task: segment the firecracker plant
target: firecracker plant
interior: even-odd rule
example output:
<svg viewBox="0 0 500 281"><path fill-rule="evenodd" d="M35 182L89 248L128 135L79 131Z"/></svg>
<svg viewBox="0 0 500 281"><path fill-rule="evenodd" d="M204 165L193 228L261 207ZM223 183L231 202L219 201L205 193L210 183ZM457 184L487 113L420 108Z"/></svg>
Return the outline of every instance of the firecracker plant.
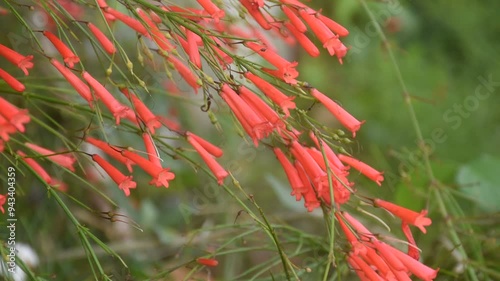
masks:
<svg viewBox="0 0 500 281"><path fill-rule="evenodd" d="M225 151L182 122L183 118L209 120L220 136L235 134L275 156L275 163L288 179L290 195L303 203L305 213L320 209L324 217L326 233L321 243L326 250L322 256L320 277L327 281L334 274L339 277L355 274L362 280L435 280L439 270L421 263L419 249L412 233L418 231L425 232L432 222L425 210L412 210L378 198L368 198L356 182L360 174L384 189L384 173L373 166L356 159L359 155L348 153L349 144L363 128L363 116L354 116L337 101L332 88L318 88L300 79L297 62L285 58L282 44L297 45L313 58L325 53L332 56L331 69L341 68L349 47L342 42L349 34L348 28L310 7L306 1L293 0L187 1L65 1L45 0L41 1L3 1L4 17L9 17L23 27L22 37L8 26L2 27L2 32L11 34L11 40L0 43L0 149L3 163L15 167L19 176L43 183L45 199L57 202L73 225L87 256L88 270L94 280L125 280L113 276L94 252L96 244L120 262L118 267L127 268L127 263L78 219L67 205L82 188L113 203L113 198L97 179L96 172L106 175L130 201L140 189L159 187L166 194L179 187L177 169L191 168L192 177L208 174L252 219L250 223L271 240L276 259L274 280L301 280L312 268L295 264L298 259L306 257L309 253L289 250L254 195L247 193L223 157ZM389 212L400 223L404 237L384 235L363 226L364 217L376 208ZM195 259L186 280L205 267L218 267L226 249L222 245L206 255ZM308 113L312 107L325 107L340 127L327 127L311 117ZM35 15L46 19L42 25L36 26L26 19ZM256 268L240 279L267 274ZM169 280L167 271L155 276L158 280ZM3 214L7 206L5 194L0 197ZM19 178L25 192L31 184ZM35 272L26 267L29 276L40 279ZM188 106L191 113L178 113ZM67 128L68 124L78 124L76 128ZM113 215L109 221L121 220ZM219 280L215 273L211 280Z"/></svg>

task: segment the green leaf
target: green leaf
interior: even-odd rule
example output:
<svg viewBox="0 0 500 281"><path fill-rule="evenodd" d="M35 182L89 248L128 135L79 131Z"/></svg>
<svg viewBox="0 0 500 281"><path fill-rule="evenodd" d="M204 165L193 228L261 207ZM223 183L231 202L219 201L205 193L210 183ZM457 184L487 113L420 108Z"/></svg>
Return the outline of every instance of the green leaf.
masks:
<svg viewBox="0 0 500 281"><path fill-rule="evenodd" d="M490 212L500 211L500 205L498 201L500 197L500 188L499 190L500 176L499 170L500 164L500 159L487 155L482 155L481 157L469 163L462 166L459 170L456 180L460 187L460 190L468 197L472 198L482 210Z"/></svg>

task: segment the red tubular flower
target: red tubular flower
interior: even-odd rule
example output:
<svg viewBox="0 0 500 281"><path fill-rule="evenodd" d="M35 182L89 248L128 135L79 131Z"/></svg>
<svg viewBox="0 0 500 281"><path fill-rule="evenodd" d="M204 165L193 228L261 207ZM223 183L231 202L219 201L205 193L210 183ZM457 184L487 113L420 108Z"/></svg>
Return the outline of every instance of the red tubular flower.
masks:
<svg viewBox="0 0 500 281"><path fill-rule="evenodd" d="M210 36L211 39L215 41L216 44L210 46L212 49L216 54L217 60L218 58L220 65L224 68L222 69L226 69L226 65L229 64L233 63L233 58L222 50L221 51L220 46L222 46L223 42L218 38L214 36Z"/></svg>
<svg viewBox="0 0 500 281"><path fill-rule="evenodd" d="M171 172L169 168L165 168L159 167L150 161L131 151L127 150L122 150L122 155L136 163L139 166L147 173L153 177L152 181L149 183L158 186L156 187L162 186L169 187L169 181L175 179L175 174Z"/></svg>
<svg viewBox="0 0 500 281"><path fill-rule="evenodd" d="M69 67L73 68L75 63L77 63L80 61L79 57L74 54L71 49L67 46L55 35L49 31L43 31L43 35L51 42L61 55L62 56L64 61Z"/></svg>
<svg viewBox="0 0 500 281"><path fill-rule="evenodd" d="M103 9L108 7L107 2L106 4L106 0L97 0L98 6Z"/></svg>
<svg viewBox="0 0 500 281"><path fill-rule="evenodd" d="M174 67L184 79L195 91L197 94L197 90L201 87L198 83L198 78L187 66L183 64L180 60L173 56L169 56L168 55L167 60L172 63Z"/></svg>
<svg viewBox="0 0 500 281"><path fill-rule="evenodd" d="M6 119L0 114L0 138L4 141L9 141L10 138L9 135L14 133L17 131L15 126L13 125Z"/></svg>
<svg viewBox="0 0 500 281"><path fill-rule="evenodd" d="M87 72L85 71L82 76L89 84L93 88L96 95L102 100L104 104L113 115L116 120L116 124L119 125L121 117L127 117L128 112L130 109L126 106L122 105L106 88Z"/></svg>
<svg viewBox="0 0 500 281"><path fill-rule="evenodd" d="M349 31L344 27L333 20L323 15L319 14L318 16L321 21L333 32L339 36L344 37L348 35L349 33Z"/></svg>
<svg viewBox="0 0 500 281"><path fill-rule="evenodd" d="M296 168L293 165L279 148L273 148L274 152L278 160L282 166L289 181L292 189L291 195L296 197L296 202L302 199L302 193L304 193L307 191L304 184L301 179Z"/></svg>
<svg viewBox="0 0 500 281"><path fill-rule="evenodd" d="M333 32L318 18L313 15L317 13L311 9L300 9L299 12L300 15L306 22L311 28L311 29L321 42L324 48L326 48L331 56L337 55L340 63L342 63L342 58L347 54L347 49Z"/></svg>
<svg viewBox="0 0 500 281"><path fill-rule="evenodd" d="M259 140L255 134L253 128L248 122L246 118L243 113L238 110L237 106L232 99L229 98L225 99L225 100L228 105L235 116L245 131L252 139L255 146L256 147L258 147L258 140ZM223 92L221 92L220 96L224 98L226 94Z"/></svg>
<svg viewBox="0 0 500 281"><path fill-rule="evenodd" d="M217 179L219 185L221 185L222 184L224 179L229 175L227 171L213 158L212 157L208 151L203 148L203 146L198 143L195 138L194 138L190 135L187 136L187 141L189 142L202 158Z"/></svg>
<svg viewBox="0 0 500 281"><path fill-rule="evenodd" d="M302 165L297 161L294 164L300 178L304 186L305 192L301 193L304 198L304 207L310 212L319 207L321 203L318 199L309 179Z"/></svg>
<svg viewBox="0 0 500 281"><path fill-rule="evenodd" d="M358 234L360 240L368 242L372 240L375 236L363 225L357 220L348 213L346 212L342 212L342 215Z"/></svg>
<svg viewBox="0 0 500 281"><path fill-rule="evenodd" d="M7 199L7 196L5 195L0 194L0 210L2 213L6 213L5 212L3 205L6 203Z"/></svg>
<svg viewBox="0 0 500 281"><path fill-rule="evenodd" d="M225 16L225 12L215 5L212 1L208 0L197 0L197 1L204 9L214 20L215 23L218 23L222 17L223 18Z"/></svg>
<svg viewBox="0 0 500 281"><path fill-rule="evenodd" d="M396 258L400 260L407 269L416 276L421 279L425 281L431 281L435 279L440 268L436 269L436 270L425 265L402 252L392 247L388 247L388 249Z"/></svg>
<svg viewBox="0 0 500 281"><path fill-rule="evenodd" d="M153 22L157 24L161 24L163 22L161 18L158 14L153 11L149 11L149 15Z"/></svg>
<svg viewBox="0 0 500 281"><path fill-rule="evenodd" d="M432 221L430 218L425 217L427 214L427 210L424 210L419 213L411 210L389 202L379 199L374 199L373 201L375 206L383 208L401 219L403 223L410 224L416 226L424 233L426 233L425 226L431 225Z"/></svg>
<svg viewBox="0 0 500 281"><path fill-rule="evenodd" d="M286 15L290 22L295 28L299 33L304 33L307 31L307 27L297 15L294 10L285 5L282 5L281 7L285 15Z"/></svg>
<svg viewBox="0 0 500 281"><path fill-rule="evenodd" d="M330 147L330 146L320 139L319 141L317 137L316 137L312 131L311 131L309 135L311 139L315 144L318 150L320 150L323 148L327 157L331 164L339 170L344 171L344 175L345 175L349 174L346 172L349 168L342 163L338 157Z"/></svg>
<svg viewBox="0 0 500 281"><path fill-rule="evenodd" d="M296 76L297 78L299 74L295 67L299 64L296 62L290 62L285 59L263 45L252 42L245 42L244 45L260 55L262 57L278 69L268 71L268 72L281 79L287 83L294 85L297 83Z"/></svg>
<svg viewBox="0 0 500 281"><path fill-rule="evenodd" d="M23 133L25 132L24 124L30 122L30 117L27 109L20 109L10 103L6 100L0 97L0 115L1 115L20 132Z"/></svg>
<svg viewBox="0 0 500 281"><path fill-rule="evenodd" d="M290 114L289 109L296 109L296 104L292 100L296 97L289 97L284 94L276 88L271 84L263 79L249 72L247 72L243 75L248 79L268 97L275 103L280 106L285 114L285 118L291 115Z"/></svg>
<svg viewBox="0 0 500 281"><path fill-rule="evenodd" d="M124 23L126 25L133 29L137 32L148 38L150 37L146 28L141 23L141 22L135 19L109 7L105 7L107 8L104 8L104 12L113 16L117 19Z"/></svg>
<svg viewBox="0 0 500 281"><path fill-rule="evenodd" d="M10 62L15 65L23 71L25 75L29 75L28 69L29 69L33 68L34 64L30 61L33 59L33 55L24 56L9 48L1 44L0 45L0 55L4 57Z"/></svg>
<svg viewBox="0 0 500 281"><path fill-rule="evenodd" d="M270 30L272 27L264 16L259 8L259 5L251 0L240 0L240 2L247 10L254 19L262 28L266 30Z"/></svg>
<svg viewBox="0 0 500 281"><path fill-rule="evenodd" d="M148 154L148 158L150 162L159 167L162 167L158 152L154 143L151 137L148 133L143 133L142 136L144 144L146 149L146 153Z"/></svg>
<svg viewBox="0 0 500 281"><path fill-rule="evenodd" d="M314 44L305 34L298 31L292 24L287 22L284 25L292 34L297 40L299 43L310 56L315 57L319 56L320 52L319 50Z"/></svg>
<svg viewBox="0 0 500 281"><path fill-rule="evenodd" d="M334 196L335 203L339 204L343 204L349 200L350 196L350 191L344 185L350 186L354 185L347 180L345 171L342 171L333 166L327 158L328 163L332 173L332 181ZM322 154L319 150L312 148L306 148L306 150L321 168L325 172L327 172L326 165ZM329 204L331 203L331 199L330 192L329 188L323 188L322 192L318 191L319 196L325 200Z"/></svg>
<svg viewBox="0 0 500 281"><path fill-rule="evenodd" d="M69 155L57 154L53 151L39 146L38 145L26 142L25 145L32 150L40 154L41 155L47 156L48 159L57 164L72 171L73 172L75 172L74 164L76 160L73 156Z"/></svg>
<svg viewBox="0 0 500 281"><path fill-rule="evenodd" d="M130 94L127 88L121 88L120 91L127 97L131 100L135 110L140 118L152 134L155 134L155 129L159 128L161 127L161 123L159 122L158 117L153 114L150 110L136 95L132 94Z"/></svg>
<svg viewBox="0 0 500 281"><path fill-rule="evenodd" d="M269 122L275 127L281 127L284 125L279 115L264 101L261 98L244 86L241 86L238 90L240 95L255 111L259 113Z"/></svg>
<svg viewBox="0 0 500 281"><path fill-rule="evenodd" d="M403 274L405 277L402 276L398 278L396 276L393 272L389 266L381 256L377 254L377 253L373 248L369 247L365 247L367 251L366 250L366 254L362 257L366 262L367 264L371 265L378 270L379 274L383 277L383 280L394 281L411 281L407 274Z"/></svg>
<svg viewBox="0 0 500 281"><path fill-rule="evenodd" d="M91 144L100 149L108 155L125 165L126 165L129 172L133 171L132 167L135 163L131 160L125 157L121 154L122 149L118 148L100 140L91 137L87 137L86 136L85 141Z"/></svg>
<svg viewBox="0 0 500 281"><path fill-rule="evenodd" d="M183 16L185 19L197 22L201 21L204 13L204 11L200 9L190 8L186 8L174 5L171 5L167 6L161 6L162 10L175 13Z"/></svg>
<svg viewBox="0 0 500 281"><path fill-rule="evenodd" d="M374 271L372 267L371 267L362 259L356 256L357 255L350 254L349 256L354 262L357 266L356 270L360 270L368 279L368 280L375 281L380 281L384 280L381 276Z"/></svg>
<svg viewBox="0 0 500 281"><path fill-rule="evenodd" d="M237 110L242 114L252 129L256 138L259 140L267 136L272 130L270 124L256 113L243 99L226 84L223 84L222 87L221 97L226 101L233 111ZM228 102L229 99L233 102Z"/></svg>
<svg viewBox="0 0 500 281"><path fill-rule="evenodd" d="M335 117L342 125L351 131L354 138L356 133L360 128L365 121L359 121L341 107L331 99L314 88L311 91L311 95L323 104Z"/></svg>
<svg viewBox="0 0 500 281"><path fill-rule="evenodd" d="M93 34L108 54L112 54L116 53L116 49L113 43L107 37L102 31L93 24L89 22L87 25L89 29Z"/></svg>
<svg viewBox="0 0 500 281"><path fill-rule="evenodd" d="M50 176L34 159L30 158L26 158L27 155L22 151L17 149L16 153L20 156L21 156L23 161L33 169L40 177L44 181L48 184L51 184L52 180Z"/></svg>
<svg viewBox="0 0 500 281"><path fill-rule="evenodd" d="M25 88L25 86L15 78L12 76L7 72L0 68L0 78L4 80L10 87L16 91L20 92L24 92Z"/></svg>
<svg viewBox="0 0 500 281"><path fill-rule="evenodd" d="M338 157L341 161L352 167L357 170L364 175L375 182L380 186L382 181L384 180L383 173L378 171L366 164L358 160L345 155L339 154Z"/></svg>
<svg viewBox="0 0 500 281"><path fill-rule="evenodd" d="M187 53L191 61L197 68L201 69L201 57L199 52L199 48L197 44L198 40L202 39L195 33L189 30L186 30L186 37L188 49L187 48Z"/></svg>
<svg viewBox="0 0 500 281"><path fill-rule="evenodd" d="M212 155L217 158L221 157L223 154L223 150L220 148L212 144L206 140L198 136L193 133L188 131L186 134L187 136L192 138L198 142L204 149Z"/></svg>
<svg viewBox="0 0 500 281"><path fill-rule="evenodd" d="M161 30L158 27L151 19L142 9L138 8L136 10L139 15L141 18L146 24L147 29L152 36L152 38L161 50L168 52L174 49L174 47L168 40ZM146 37L150 37L148 33Z"/></svg>
<svg viewBox="0 0 500 281"><path fill-rule="evenodd" d="M196 259L196 261L199 264L210 267L214 267L218 265L218 261L214 259L200 258Z"/></svg>
<svg viewBox="0 0 500 281"><path fill-rule="evenodd" d="M296 141L292 141L291 146L291 151L294 157L300 162L308 176L312 181L317 190L318 193L321 193L324 187L328 185L328 181L327 174L323 171L319 165L314 159L307 151L305 148Z"/></svg>
<svg viewBox="0 0 500 281"><path fill-rule="evenodd" d="M402 224L402 230L408 242L408 250L407 254L411 257L416 260L419 260L420 256L420 253L415 240L413 237L412 233L408 224L404 222Z"/></svg>
<svg viewBox="0 0 500 281"><path fill-rule="evenodd" d="M93 154L92 159L102 168L106 171L106 172L118 186L122 190L123 190L126 196L130 195L130 189L136 188L136 182L134 182L132 176L126 176L111 164L97 154Z"/></svg>
<svg viewBox="0 0 500 281"><path fill-rule="evenodd" d="M89 106L93 109L93 102L92 104L93 98L90 89L86 83L85 83L69 69L63 65L58 61L55 59L51 59L50 61L53 66L59 71L70 84L80 95L82 97L88 102Z"/></svg>
<svg viewBox="0 0 500 281"><path fill-rule="evenodd" d="M383 258L393 271L402 271L406 272L407 270L406 266L402 263L400 259L397 257L391 252L392 248L391 246L385 243L381 242L374 238L371 242L374 247L382 258Z"/></svg>

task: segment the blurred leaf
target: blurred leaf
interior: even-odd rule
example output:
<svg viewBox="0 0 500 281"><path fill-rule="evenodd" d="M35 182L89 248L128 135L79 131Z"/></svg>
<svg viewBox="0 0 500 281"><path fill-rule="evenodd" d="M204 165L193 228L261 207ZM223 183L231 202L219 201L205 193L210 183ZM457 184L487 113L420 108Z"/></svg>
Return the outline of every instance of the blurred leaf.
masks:
<svg viewBox="0 0 500 281"><path fill-rule="evenodd" d="M459 185L461 191L470 197L475 199L478 206L485 211L493 212L500 211L500 204L498 204L498 198L500 198L500 189L497 187L500 182L500 174L498 170L500 166L500 159L487 155L482 155L481 157L469 163L462 166L459 170L456 180Z"/></svg>

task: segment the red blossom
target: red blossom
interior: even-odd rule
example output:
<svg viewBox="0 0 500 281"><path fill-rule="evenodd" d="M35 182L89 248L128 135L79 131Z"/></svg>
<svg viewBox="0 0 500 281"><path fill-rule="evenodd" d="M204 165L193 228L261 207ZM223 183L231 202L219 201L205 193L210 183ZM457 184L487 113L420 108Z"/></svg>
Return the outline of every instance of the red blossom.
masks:
<svg viewBox="0 0 500 281"><path fill-rule="evenodd" d="M199 48L197 44L198 40L202 39L195 33L189 30L186 30L187 49L187 53L191 62L198 68L201 69L202 66L201 61L201 57L199 52Z"/></svg>
<svg viewBox="0 0 500 281"><path fill-rule="evenodd" d="M171 172L169 168L165 168L159 167L150 161L135 153L131 151L127 150L122 150L122 155L127 158L131 160L143 169L147 173L153 177L150 183L158 187L163 186L167 188L169 187L169 182L175 178L175 174Z"/></svg>
<svg viewBox="0 0 500 281"><path fill-rule="evenodd" d="M402 230L404 234L407 239L408 245L408 249L407 254L416 260L419 260L420 256L420 252L416 244L416 242L409 226L407 223L403 222L402 225Z"/></svg>
<svg viewBox="0 0 500 281"><path fill-rule="evenodd" d="M7 72L0 68L0 78L6 82L11 88L18 92L24 92L25 88L25 86L19 81Z"/></svg>
<svg viewBox="0 0 500 281"><path fill-rule="evenodd" d="M318 163L315 160L307 151L303 146L296 141L292 141L291 146L291 151L294 157L300 162L308 176L311 180L316 188L318 193L321 193L324 187L328 185L328 180L326 172L322 170Z"/></svg>
<svg viewBox="0 0 500 281"><path fill-rule="evenodd" d="M432 225L432 219L425 217L427 214L427 210L424 210L419 213L411 210L389 202L379 199L374 199L374 206L383 208L401 219L403 223L410 224L416 226L424 233L426 233L425 225L426 226Z"/></svg>
<svg viewBox="0 0 500 281"><path fill-rule="evenodd" d="M54 34L49 31L43 31L43 35L50 41L61 55L62 56L64 61L69 67L73 68L75 63L78 63L80 60L78 56L76 56L70 48L64 44L62 40L60 39Z"/></svg>
<svg viewBox="0 0 500 281"><path fill-rule="evenodd" d="M152 138L151 139L151 135L146 132L142 134L143 141L146 149L146 153L148 154L148 158L150 162L159 167L161 167L162 166L158 152Z"/></svg>
<svg viewBox="0 0 500 281"><path fill-rule="evenodd" d="M279 148L274 148L273 150L278 160L282 166L288 179L292 189L291 195L296 197L297 201L301 200L303 192L304 194L307 190L299 175L298 171Z"/></svg>
<svg viewBox="0 0 500 281"><path fill-rule="evenodd" d="M0 138L4 141L9 141L10 138L9 135L14 133L17 131L15 126L13 125L6 119L0 114Z"/></svg>
<svg viewBox="0 0 500 281"><path fill-rule="evenodd" d="M136 182L134 182L132 176L126 176L122 173L115 167L97 154L92 154L92 158L99 166L103 168L106 172L118 186L122 190L123 190L126 196L130 195L130 189L136 188Z"/></svg>
<svg viewBox="0 0 500 281"><path fill-rule="evenodd" d="M194 74L192 70L190 69L185 65L178 59L175 57L171 55L167 57L167 60L173 64L173 66L179 73L184 79L195 91L197 94L197 90L201 87L198 83L198 77Z"/></svg>
<svg viewBox="0 0 500 281"><path fill-rule="evenodd" d="M218 261L215 259L201 258L197 258L196 261L199 264L210 267L214 267L218 265Z"/></svg>
<svg viewBox="0 0 500 281"><path fill-rule="evenodd" d="M102 100L104 104L113 115L115 117L117 126L120 123L120 118L127 117L129 109L128 107L121 104L106 88L87 72L85 71L82 76L89 84L93 89L95 94Z"/></svg>
<svg viewBox="0 0 500 281"><path fill-rule="evenodd" d="M284 25L292 34L297 40L299 43L310 56L315 57L319 56L320 52L319 50L314 44L305 34L300 32L290 23L285 23Z"/></svg>
<svg viewBox="0 0 500 281"><path fill-rule="evenodd" d="M277 68L277 70L269 70L268 72L288 83L293 85L297 84L297 80L295 79L299 74L295 67L299 64L296 62L290 62L285 59L279 55L275 52L263 45L252 42L245 42L244 45L260 55L267 61Z"/></svg>
<svg viewBox="0 0 500 281"><path fill-rule="evenodd" d="M262 12L259 8L258 4L251 0L240 0L240 3L246 8L249 13L254 19L262 28L266 30L270 30L272 27L264 16Z"/></svg>
<svg viewBox="0 0 500 281"><path fill-rule="evenodd" d="M0 45L0 55L4 57L10 62L15 65L23 71L25 75L29 75L28 70L29 69L33 68L34 64L30 61L33 59L33 55L24 56L9 48L1 44Z"/></svg>
<svg viewBox="0 0 500 281"><path fill-rule="evenodd" d="M211 17L214 21L214 22L218 23L222 17L223 18L225 16L225 12L219 8L210 0L197 0L197 1Z"/></svg>
<svg viewBox="0 0 500 281"><path fill-rule="evenodd" d="M249 72L247 72L243 75L248 79L268 97L275 103L282 108L283 112L285 113L285 117L288 117L290 114L289 109L296 109L296 104L292 100L296 97L289 97L284 94L270 83L259 77Z"/></svg>
<svg viewBox="0 0 500 281"><path fill-rule="evenodd" d="M198 153L217 179L218 184L220 185L224 182L223 181L229 174L212 156L208 151L204 149L204 147L197 142L197 140L190 135L188 135L187 140L191 145Z"/></svg>
<svg viewBox="0 0 500 281"><path fill-rule="evenodd" d="M44 168L37 163L34 159L25 157L28 156L22 151L17 149L16 153L20 156L21 156L23 161L35 171L40 177L40 178L48 184L51 184L52 180L51 176L46 172Z"/></svg>
<svg viewBox="0 0 500 281"><path fill-rule="evenodd" d="M142 120L148 129L152 134L155 134L155 129L159 128L161 127L161 123L158 118L158 117L154 115L148 107L134 94L130 94L127 88L121 88L120 91L127 97L131 100L135 110L140 119Z"/></svg>
<svg viewBox="0 0 500 281"><path fill-rule="evenodd" d="M0 194L0 210L2 213L6 213L5 212L3 205L6 203L7 199L7 196L5 195Z"/></svg>
<svg viewBox="0 0 500 281"><path fill-rule="evenodd" d="M146 37L149 37L148 30L141 23L141 22L136 19L122 13L109 7L106 7L103 9L106 14L110 14L111 15L139 33Z"/></svg>
<svg viewBox="0 0 500 281"><path fill-rule="evenodd" d="M165 52L169 52L175 48L168 40L161 30L158 27L151 19L142 9L138 8L136 10L139 15L144 22L146 23L147 29L152 36L151 35L152 38L158 46L159 48Z"/></svg>
<svg viewBox="0 0 500 281"><path fill-rule="evenodd" d="M63 65L58 61L55 59L51 59L50 61L53 66L59 71L70 84L80 95L82 97L86 100L91 108L93 108L93 97L90 89L88 85L85 83L68 68Z"/></svg>
<svg viewBox="0 0 500 281"><path fill-rule="evenodd" d="M257 112L262 116L276 128L282 127L284 125L279 115L264 101L261 98L244 86L241 86L238 90L241 97Z"/></svg>
<svg viewBox="0 0 500 281"><path fill-rule="evenodd" d="M304 192L302 192L302 196L304 197L304 207L310 212L319 207L321 204L317 197L315 192L307 175L303 167L300 163L301 162L295 161L294 165L297 170L299 176L304 186Z"/></svg>
<svg viewBox="0 0 500 281"><path fill-rule="evenodd" d="M20 132L23 133L25 132L24 124L29 123L30 121L30 117L27 109L20 109L13 105L9 102L1 97L0 98L0 115L1 115Z"/></svg>
<svg viewBox="0 0 500 281"><path fill-rule="evenodd" d="M76 160L73 156L69 155L59 154L53 151L31 143L26 142L25 145L32 150L44 156L47 156L48 159L62 167L66 168L73 172L75 172L74 164Z"/></svg>
<svg viewBox="0 0 500 281"><path fill-rule="evenodd" d="M416 260L404 253L392 247L388 247L388 249L396 258L400 260L405 267L412 273L419 278L425 281L431 281L435 279L440 268L434 269L427 266Z"/></svg>
<svg viewBox="0 0 500 281"><path fill-rule="evenodd" d="M356 133L360 128L365 121L359 121L350 114L340 106L328 97L317 90L314 87L311 91L311 95L323 104L335 117L342 125L351 131L355 138Z"/></svg>
<svg viewBox="0 0 500 281"><path fill-rule="evenodd" d="M231 108L232 111L239 111L243 116L250 126L257 140L267 137L272 130L272 128L269 123L256 113L239 95L226 84L223 84L222 87L221 96Z"/></svg>
<svg viewBox="0 0 500 281"><path fill-rule="evenodd" d="M107 154L123 164L127 166L129 172L133 171L132 165L136 164L131 160L125 157L121 154L121 149L117 147L111 145L103 141L91 137L87 137L86 136L85 141L97 147Z"/></svg>
<svg viewBox="0 0 500 281"><path fill-rule="evenodd" d="M333 20L321 14L318 15L318 16L321 21L333 32L339 36L344 37L348 35L349 33L349 31L344 27Z"/></svg>
<svg viewBox="0 0 500 281"><path fill-rule="evenodd" d="M358 160L348 156L339 153L338 157L340 160L350 166L359 171L359 172L375 182L380 186L382 181L384 180L383 173L376 170L370 166Z"/></svg>
<svg viewBox="0 0 500 281"><path fill-rule="evenodd" d="M223 154L223 150L204 139L191 132L186 132L186 134L187 136L192 138L198 142L204 149L212 155L217 158L221 157Z"/></svg>
<svg viewBox="0 0 500 281"><path fill-rule="evenodd" d="M288 18L290 22L295 28L299 33L303 33L307 31L307 27L297 15L294 9L291 8L285 5L282 5L281 7L284 13Z"/></svg>
<svg viewBox="0 0 500 281"><path fill-rule="evenodd" d="M108 54L112 54L116 53L116 49L113 43L106 36L102 31L93 24L89 22L87 25L90 30Z"/></svg>

